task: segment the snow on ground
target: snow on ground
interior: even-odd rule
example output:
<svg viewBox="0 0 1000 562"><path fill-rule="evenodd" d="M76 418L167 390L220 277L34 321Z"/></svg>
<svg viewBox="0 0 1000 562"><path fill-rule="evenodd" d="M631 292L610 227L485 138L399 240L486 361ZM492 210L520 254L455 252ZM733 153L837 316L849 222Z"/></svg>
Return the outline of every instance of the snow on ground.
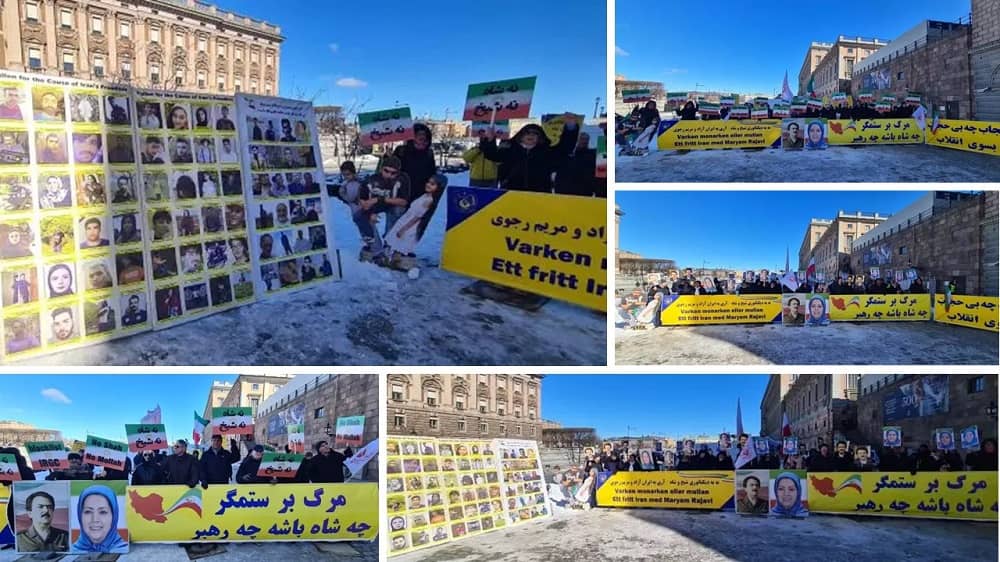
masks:
<svg viewBox="0 0 1000 562"><path fill-rule="evenodd" d="M772 324L673 326L641 330L624 329L619 321L615 331L615 363L619 365L720 365L759 364L810 365L833 364L856 365L872 364L881 365L997 365L999 353L996 333L932 322L875 322L863 323L835 322L822 328L790 327Z"/></svg>
<svg viewBox="0 0 1000 562"><path fill-rule="evenodd" d="M620 182L917 182L1000 182L1000 158L975 153L923 145L889 145L885 146L835 147L820 151L784 151L779 149L751 150L740 149L724 150L696 150L685 153L674 151L652 152L644 156L616 156L615 181Z"/></svg>
<svg viewBox="0 0 1000 562"><path fill-rule="evenodd" d="M395 562L498 562L503 561L546 562L606 560L638 562L873 562L910 560L948 562L996 561L998 552L996 523L815 515L799 520L742 516L729 512L598 508L543 520L459 540L452 543L390 558Z"/></svg>
<svg viewBox="0 0 1000 562"><path fill-rule="evenodd" d="M360 238L346 206L337 199L327 199L334 210L335 246L339 249L344 279L294 293L284 294L172 328L24 361L41 365L561 365L606 365L606 315L559 301L551 301L537 312L529 312L458 292L475 280L439 269L446 220L445 205L441 203L417 250L421 276L411 281L405 273L359 262ZM450 176L449 185L467 185L467 173Z"/></svg>

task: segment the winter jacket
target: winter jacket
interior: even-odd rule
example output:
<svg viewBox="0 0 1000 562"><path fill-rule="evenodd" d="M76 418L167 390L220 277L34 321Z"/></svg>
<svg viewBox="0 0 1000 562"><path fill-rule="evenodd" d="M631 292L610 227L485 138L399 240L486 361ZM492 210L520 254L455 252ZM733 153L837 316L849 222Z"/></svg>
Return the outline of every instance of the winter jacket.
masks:
<svg viewBox="0 0 1000 562"><path fill-rule="evenodd" d="M597 190L595 173L597 153L593 148L578 149L566 158L557 171L554 187L554 192L560 194L593 197Z"/></svg>
<svg viewBox="0 0 1000 562"><path fill-rule="evenodd" d="M155 459L148 462L142 461L137 464L133 473L131 483L133 485L160 485L165 483L165 473L162 465Z"/></svg>
<svg viewBox="0 0 1000 562"><path fill-rule="evenodd" d="M164 483L184 485L191 487L198 485L200 478L200 472L198 462L192 455L186 453L183 455L172 455L168 456L164 464L165 478Z"/></svg>
<svg viewBox="0 0 1000 562"><path fill-rule="evenodd" d="M309 474L309 481L315 483L340 483L344 482L344 462L347 457L336 451L331 451L329 455L317 454L310 461L308 466Z"/></svg>
<svg viewBox="0 0 1000 562"><path fill-rule="evenodd" d="M239 467L236 477L236 484L243 484L266 483L270 482L269 478L256 476L262 459L255 459L252 455L248 455L242 462Z"/></svg>
<svg viewBox="0 0 1000 562"><path fill-rule="evenodd" d="M203 452L199 461L201 482L208 484L226 484L230 482L232 475L232 464L238 462L240 458L238 446L235 441L231 441L231 450L220 449L217 453L211 448Z"/></svg>
<svg viewBox="0 0 1000 562"><path fill-rule="evenodd" d="M485 157L480 148L476 146L465 151L462 156L463 160L470 165L469 175L471 184L482 187L488 185L495 186L497 181L498 169L497 164Z"/></svg>
<svg viewBox="0 0 1000 562"><path fill-rule="evenodd" d="M835 453L832 456L832 471L841 472L848 472L853 470L854 460L848 453L841 457Z"/></svg>
<svg viewBox="0 0 1000 562"><path fill-rule="evenodd" d="M411 203L424 193L424 188L429 178L438 171L430 144L426 150L418 150L415 146L413 141L409 140L394 150L394 155L401 160L401 170L409 176L412 188L407 201ZM429 143L431 139L431 130L423 123L418 123L414 125L415 133L422 131L426 133Z"/></svg>
<svg viewBox="0 0 1000 562"><path fill-rule="evenodd" d="M578 129L575 123L568 123L562 133L558 145L552 146L545 132L540 126L533 124L525 125L511 140L502 142L497 146L484 137L480 140L479 148L487 158L499 164L499 187L503 189L549 193L552 191L552 174L563 164L575 145ZM537 144L530 150L523 147L520 141L524 134L530 131L534 132L538 138Z"/></svg>

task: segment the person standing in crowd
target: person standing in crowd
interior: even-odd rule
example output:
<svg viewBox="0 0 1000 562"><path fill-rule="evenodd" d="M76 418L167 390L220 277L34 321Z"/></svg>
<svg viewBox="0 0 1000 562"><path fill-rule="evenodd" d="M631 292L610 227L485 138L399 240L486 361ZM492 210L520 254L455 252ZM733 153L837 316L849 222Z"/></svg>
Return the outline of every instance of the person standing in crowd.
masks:
<svg viewBox="0 0 1000 562"><path fill-rule="evenodd" d="M46 480L93 480L93 473L92 469L83 463L83 457L78 453L72 452L67 455L69 465L68 469L61 471L52 471L46 478Z"/></svg>
<svg viewBox="0 0 1000 562"><path fill-rule="evenodd" d="M465 151L462 155L463 160L469 165L470 187L476 187L495 188L497 185L497 179L498 169L497 164L487 158L477 144ZM485 133L480 133L480 143ZM495 140L489 141L495 145Z"/></svg>
<svg viewBox="0 0 1000 562"><path fill-rule="evenodd" d="M818 454L810 456L808 460L808 470L816 472L824 472L833 471L834 469L833 459L828 445L824 443L819 448Z"/></svg>
<svg viewBox="0 0 1000 562"><path fill-rule="evenodd" d="M557 171L554 186L554 192L558 194L573 195L592 197L597 194L596 162L597 154L596 149L589 148L590 134L580 132L575 148L563 162Z"/></svg>
<svg viewBox="0 0 1000 562"><path fill-rule="evenodd" d="M173 447L174 454L168 456L164 464L165 475L164 484L185 485L192 489L199 484L200 474L198 463L194 457L187 453L187 440L180 439L176 441ZM203 483L203 488L207 488L207 484Z"/></svg>
<svg viewBox="0 0 1000 562"><path fill-rule="evenodd" d="M853 470L853 461L845 441L838 441L836 445L836 451L833 457L831 470L837 472L845 472Z"/></svg>
<svg viewBox="0 0 1000 562"><path fill-rule="evenodd" d="M991 471L996 472L998 468L997 439L989 438L983 441L980 450L971 452L966 456L966 464L970 470L977 471Z"/></svg>
<svg viewBox="0 0 1000 562"><path fill-rule="evenodd" d="M602 452L598 461L599 469L600 471L609 472L616 472L618 467L620 456L611 443L604 443L603 446Z"/></svg>
<svg viewBox="0 0 1000 562"><path fill-rule="evenodd" d="M479 148L487 158L499 164L498 173L500 189L552 193L552 175L563 163L575 146L578 128L575 117L567 113L565 117L563 130L558 143L552 146L545 132L539 125L533 124L526 125L508 141L503 141L498 146L493 143L495 132L491 127L480 140Z"/></svg>
<svg viewBox="0 0 1000 562"><path fill-rule="evenodd" d="M250 484L269 483L273 484L279 482L275 476L270 478L258 476L257 473L259 469L264 451L264 447L258 444L253 447L248 455L242 462L239 467L236 477L236 484ZM302 465L298 471L302 471Z"/></svg>
<svg viewBox="0 0 1000 562"><path fill-rule="evenodd" d="M697 120L697 106L694 101L688 100L685 104L681 109L676 112L681 120Z"/></svg>
<svg viewBox="0 0 1000 562"><path fill-rule="evenodd" d="M853 466L853 470L859 472L870 472L877 471L878 468L872 459L868 447L859 446L855 451Z"/></svg>
<svg viewBox="0 0 1000 562"><path fill-rule="evenodd" d="M411 185L409 176L401 170L401 162L396 156L388 156L383 159L379 172L369 177L362 186L358 200L358 211L354 213L353 219L358 228L365 246L363 251L376 255L381 254L382 241L374 226L379 213L392 214L397 218L403 214L409 206Z"/></svg>
<svg viewBox="0 0 1000 562"><path fill-rule="evenodd" d="M410 204L423 194L422 187L426 185L428 180L437 173L437 167L432 147L431 148L432 136L431 129L422 123L415 123L414 128L414 138L397 147L392 154L401 162L400 170L409 177L411 187L417 185L417 189L410 190L406 206L393 208L386 212L386 224L383 233L388 233L395 223L405 212ZM432 215L435 209L431 208L428 214Z"/></svg>
<svg viewBox="0 0 1000 562"><path fill-rule="evenodd" d="M133 466L130 458L126 457L126 459L122 470L119 470L105 467L101 467L100 471L95 474L93 478L95 480L129 480L129 476L132 474Z"/></svg>
<svg viewBox="0 0 1000 562"><path fill-rule="evenodd" d="M212 435L210 448L202 454L199 461L200 477L203 484L227 484L231 481L232 473L232 465L240 460L239 448L235 439L230 439L230 450L223 450L222 445L222 435Z"/></svg>
<svg viewBox="0 0 1000 562"><path fill-rule="evenodd" d="M721 470L728 470L726 471L736 470L732 459L728 453L724 451L720 450L717 455L715 461L715 468Z"/></svg>
<svg viewBox="0 0 1000 562"><path fill-rule="evenodd" d="M131 485L160 485L165 483L165 477L161 459L156 452L147 450L142 453L137 459L135 469L132 476Z"/></svg>
<svg viewBox="0 0 1000 562"><path fill-rule="evenodd" d="M345 481L344 472L345 467L344 462L349 457L332 449L326 440L317 442L314 446L317 453L309 462L309 482L318 483L342 483Z"/></svg>
<svg viewBox="0 0 1000 562"><path fill-rule="evenodd" d="M635 454L629 454L627 460L624 464L624 466L620 471L634 472L643 471L642 466Z"/></svg>
<svg viewBox="0 0 1000 562"><path fill-rule="evenodd" d="M28 464L25 458L21 455L20 450L16 447L0 447L0 454L14 455L20 478L20 480L36 480L36 477L32 469ZM11 481L3 480L5 481L0 481L0 484L7 486L11 486Z"/></svg>
<svg viewBox="0 0 1000 562"><path fill-rule="evenodd" d="M964 471L965 465L960 454L955 450L948 450L946 451L939 451L941 462L940 470L945 471Z"/></svg>
<svg viewBox="0 0 1000 562"><path fill-rule="evenodd" d="M928 292L923 282L922 278L916 277L911 283L909 288L907 292L911 294L924 294Z"/></svg>
<svg viewBox="0 0 1000 562"><path fill-rule="evenodd" d="M933 472L941 470L941 463L939 459L932 454L929 448L926 444L921 444L919 447L914 459L914 466L913 470L916 472Z"/></svg>

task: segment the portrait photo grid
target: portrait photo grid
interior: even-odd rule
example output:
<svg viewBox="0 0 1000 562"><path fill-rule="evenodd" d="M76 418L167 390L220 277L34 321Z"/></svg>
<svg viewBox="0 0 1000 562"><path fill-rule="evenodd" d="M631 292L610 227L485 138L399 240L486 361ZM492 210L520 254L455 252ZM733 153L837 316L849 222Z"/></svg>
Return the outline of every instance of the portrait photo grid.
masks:
<svg viewBox="0 0 1000 562"><path fill-rule="evenodd" d="M140 203L136 196L135 149L127 89L68 79L0 72L0 89L4 98L0 104L0 307L2 311L0 359L12 360L115 338L151 328L145 313L147 289L142 260L143 230L139 220Z"/></svg>
<svg viewBox="0 0 1000 562"><path fill-rule="evenodd" d="M154 327L159 328L252 302L254 295L245 205L233 101L230 97L137 90L134 94L134 106L138 127L139 165L145 209L143 224L149 235L144 265L152 284L152 302L150 314Z"/></svg>
<svg viewBox="0 0 1000 562"><path fill-rule="evenodd" d="M237 94L236 99L243 163L242 167L248 204L248 218L258 299L267 294L300 289L322 281L340 277L336 258L332 257L333 233L327 226L326 209L323 203L324 180L312 103L242 94Z"/></svg>

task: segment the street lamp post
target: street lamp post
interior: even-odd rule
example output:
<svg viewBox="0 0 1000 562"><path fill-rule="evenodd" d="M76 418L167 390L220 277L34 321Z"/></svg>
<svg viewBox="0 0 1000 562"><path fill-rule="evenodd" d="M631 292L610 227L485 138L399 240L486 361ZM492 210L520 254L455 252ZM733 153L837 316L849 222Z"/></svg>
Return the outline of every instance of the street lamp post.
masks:
<svg viewBox="0 0 1000 562"><path fill-rule="evenodd" d="M985 407L984 411L987 416L992 419L997 419L998 413L997 406L995 402L991 401L989 406Z"/></svg>

